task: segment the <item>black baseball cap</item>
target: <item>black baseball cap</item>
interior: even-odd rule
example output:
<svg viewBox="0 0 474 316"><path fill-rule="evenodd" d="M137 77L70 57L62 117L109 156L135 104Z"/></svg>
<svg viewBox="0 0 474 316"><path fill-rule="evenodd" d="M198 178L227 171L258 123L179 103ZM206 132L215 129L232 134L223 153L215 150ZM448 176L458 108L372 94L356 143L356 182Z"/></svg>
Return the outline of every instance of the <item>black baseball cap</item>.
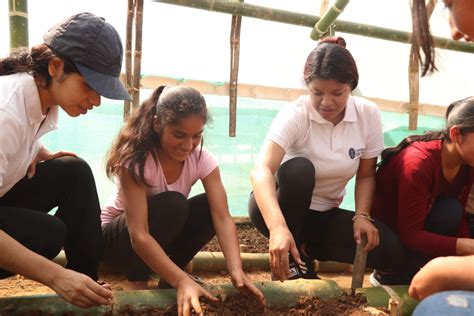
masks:
<svg viewBox="0 0 474 316"><path fill-rule="evenodd" d="M104 19L88 12L84 12L72 16L52 27L43 37L44 41L49 47L63 56L73 61L81 74L85 79L89 86L102 96L110 99L127 100L132 100L119 78L121 70L123 51L122 43L119 35L115 28Z"/></svg>

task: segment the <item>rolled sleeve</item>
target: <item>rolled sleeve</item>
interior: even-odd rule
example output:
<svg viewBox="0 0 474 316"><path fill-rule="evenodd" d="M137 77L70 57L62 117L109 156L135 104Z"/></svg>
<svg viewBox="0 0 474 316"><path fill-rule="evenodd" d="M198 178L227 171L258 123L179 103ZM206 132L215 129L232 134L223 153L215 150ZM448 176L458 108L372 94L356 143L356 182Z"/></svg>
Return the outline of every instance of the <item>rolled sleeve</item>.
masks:
<svg viewBox="0 0 474 316"><path fill-rule="evenodd" d="M382 126L381 114L379 109L376 104L372 104L374 105L369 107L370 111L370 115L368 116L367 133L367 146L365 151L361 159L368 159L378 157L384 148L384 144Z"/></svg>
<svg viewBox="0 0 474 316"><path fill-rule="evenodd" d="M3 188L5 181L5 175L7 174L8 166L9 161L14 154L18 151L19 147L22 142L20 138L22 134L20 125L16 119L6 111L0 111L0 126L2 126L2 131L0 134L0 188Z"/></svg>

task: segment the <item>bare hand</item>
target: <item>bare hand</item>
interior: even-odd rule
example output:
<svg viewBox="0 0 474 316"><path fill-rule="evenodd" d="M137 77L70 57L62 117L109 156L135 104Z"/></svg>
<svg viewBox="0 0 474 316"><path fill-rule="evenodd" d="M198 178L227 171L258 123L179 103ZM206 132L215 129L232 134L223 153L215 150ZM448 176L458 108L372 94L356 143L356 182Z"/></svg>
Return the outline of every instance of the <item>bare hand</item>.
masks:
<svg viewBox="0 0 474 316"><path fill-rule="evenodd" d="M288 228L284 227L279 227L281 228L276 228L270 231L269 247L270 263L271 270L274 276L282 282L290 277L289 264L289 258L288 253L291 253L296 262L301 265L303 264L300 258L300 256L293 237L291 233Z"/></svg>
<svg viewBox="0 0 474 316"><path fill-rule="evenodd" d="M178 313L179 316L184 315L184 316L191 315L191 307L197 315L204 315L200 305L199 298L202 297L210 301L215 302L220 300L213 296L211 294L188 277L182 281L180 282L176 289L177 293L177 297Z"/></svg>
<svg viewBox="0 0 474 316"><path fill-rule="evenodd" d="M107 285L100 285L86 275L67 269L62 269L60 275L54 278L50 287L60 296L67 301L82 308L87 308L100 305L110 305L112 302L112 293Z"/></svg>
<svg viewBox="0 0 474 316"><path fill-rule="evenodd" d="M353 224L354 238L357 244L361 244L361 234L365 234L367 237L367 244L364 250L368 252L378 246L379 242L379 234L378 229L374 226L370 220L360 217L362 218L356 218Z"/></svg>
<svg viewBox="0 0 474 316"><path fill-rule="evenodd" d="M32 162L28 168L27 173L28 179L31 179L35 174L36 170L36 166L38 162L51 160L57 158L64 156L68 156L77 157L77 156L74 152L64 151L59 151L53 154L54 153L49 152L46 148L42 147L42 148L38 153L36 157Z"/></svg>
<svg viewBox="0 0 474 316"><path fill-rule="evenodd" d="M261 291L255 286L244 272L241 270L231 274L231 279L234 286L239 292L245 295L250 295L255 297L259 301L261 305L266 306L266 301L265 297Z"/></svg>

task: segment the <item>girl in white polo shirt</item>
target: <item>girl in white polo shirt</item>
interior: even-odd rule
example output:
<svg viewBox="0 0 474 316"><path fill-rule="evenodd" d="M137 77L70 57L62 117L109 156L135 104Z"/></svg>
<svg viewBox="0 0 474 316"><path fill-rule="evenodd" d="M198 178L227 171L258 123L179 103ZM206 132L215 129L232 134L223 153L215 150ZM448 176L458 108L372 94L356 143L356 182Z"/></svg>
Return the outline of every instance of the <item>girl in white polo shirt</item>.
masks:
<svg viewBox="0 0 474 316"><path fill-rule="evenodd" d="M216 300L182 270L195 255L216 233L226 259L227 265L233 284L240 290L254 295L264 304L264 297L243 272L241 262L236 228L228 210L226 193L223 186L216 160L202 145L202 135L208 116L206 104L202 95L194 89L183 86L160 86L127 121L117 137L109 153L106 166L108 175L116 177L117 189L102 211L102 226L106 247L104 258L107 263L124 272L134 289L145 288L152 271L160 275L159 288L173 286L177 291L178 313L188 315L191 308L200 313L199 297ZM199 179L202 183L206 192L187 199L192 187Z"/></svg>
<svg viewBox="0 0 474 316"><path fill-rule="evenodd" d="M376 105L362 98L351 96L358 83L358 71L353 57L345 47L345 41L341 38L323 39L308 56L304 70L304 79L310 94L301 97L281 110L274 120L251 173L252 191L249 202L249 215L256 227L269 238L270 263L273 277L282 281L289 278L316 278L314 271L308 264L314 259L353 263L356 244L361 242L361 235L366 234L368 242L365 250L370 251L367 260L369 266L388 266L396 263L402 258L403 250L397 238L387 227L371 218L370 213L375 182L374 177L377 157L383 149L383 139L380 113ZM346 183L356 175L355 196L355 212L338 208L344 197Z"/></svg>
<svg viewBox="0 0 474 316"><path fill-rule="evenodd" d="M100 225L100 207L93 174L88 164L73 153L61 151L53 154L42 145L40 138L57 127L58 112L61 107L71 118L84 114L101 103L101 96L121 100L130 98L119 78L123 51L119 35L112 25L100 17L85 12L74 15L54 26L44 36L44 43L0 60L0 279L18 273L47 284L69 302L84 307L111 303L111 292L94 282L98 277L97 271L103 248L103 243ZM64 246L67 260L66 269L44 258L53 259ZM57 207L54 216L47 213ZM79 130L76 137L83 137Z"/></svg>

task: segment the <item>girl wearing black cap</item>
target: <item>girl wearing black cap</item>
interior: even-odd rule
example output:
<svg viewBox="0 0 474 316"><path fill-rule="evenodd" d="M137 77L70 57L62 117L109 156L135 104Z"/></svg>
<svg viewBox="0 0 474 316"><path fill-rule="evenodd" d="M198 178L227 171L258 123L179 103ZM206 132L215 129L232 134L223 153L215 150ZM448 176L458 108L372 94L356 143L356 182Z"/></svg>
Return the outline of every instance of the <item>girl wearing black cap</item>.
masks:
<svg viewBox="0 0 474 316"><path fill-rule="evenodd" d="M45 283L67 300L79 306L84 307L110 303L111 292L93 282L98 279L97 268L102 254L103 244L100 222L100 208L93 174L88 164L73 153L62 151L52 154L40 142L40 136L56 128L59 107L73 117L83 114L100 104L101 95L111 98L124 99L130 98L119 80L122 56L122 45L115 29L103 19L89 13L81 13L71 17L52 28L44 37L45 43L34 47L30 51L0 60L0 151L0 277L6 277L16 273L23 273L27 276ZM64 246L67 259L67 267L78 272L67 270L37 255L51 259L55 257ZM15 253L26 259L12 262L9 253ZM53 217L47 213L56 207L57 211Z"/></svg>

